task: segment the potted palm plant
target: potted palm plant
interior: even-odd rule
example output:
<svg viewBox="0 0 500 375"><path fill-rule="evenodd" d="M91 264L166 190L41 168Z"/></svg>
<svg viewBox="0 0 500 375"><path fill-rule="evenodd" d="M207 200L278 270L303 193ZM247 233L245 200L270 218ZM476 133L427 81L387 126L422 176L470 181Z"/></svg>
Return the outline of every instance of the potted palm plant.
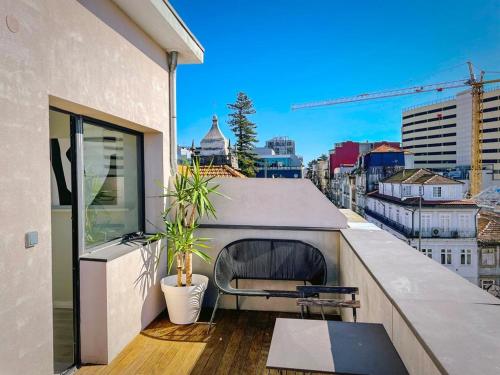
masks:
<svg viewBox="0 0 500 375"><path fill-rule="evenodd" d="M202 176L198 161L191 166L186 166L176 174L172 189L164 195L170 200L170 205L162 214L162 218L165 228L149 238L149 242L166 240L166 244L162 247L162 251L167 250L168 273L170 273L174 264L176 264L176 274L161 279L161 287L165 297L170 320L176 324L187 324L194 323L198 318L201 309L203 297L208 284L208 277L192 273L192 260L193 254L199 257L206 262L210 262L211 257L203 251L208 247L207 243L210 239L197 236L198 220L203 216L215 217L215 209L209 197L214 194L221 195L218 191L219 185L214 185L209 182L215 177Z"/></svg>

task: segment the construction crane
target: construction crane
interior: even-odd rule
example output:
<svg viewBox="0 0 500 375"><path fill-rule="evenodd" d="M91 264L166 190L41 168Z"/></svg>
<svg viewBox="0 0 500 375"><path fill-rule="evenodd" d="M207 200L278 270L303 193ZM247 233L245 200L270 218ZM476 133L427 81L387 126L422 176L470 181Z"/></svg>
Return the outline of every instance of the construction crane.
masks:
<svg viewBox="0 0 500 375"><path fill-rule="evenodd" d="M418 94L428 92L441 92L445 90L469 86L471 88L472 104L472 139L471 160L470 185L469 196L475 196L481 192L482 174L482 134L483 100L484 85L500 82L500 79L484 80L484 71L480 72L479 77L476 76L472 62L467 62L469 70L469 78L467 79L444 82L398 89L388 90L379 92L365 93L354 96L292 105L292 110L296 110L337 105L347 103L372 100L400 96Z"/></svg>

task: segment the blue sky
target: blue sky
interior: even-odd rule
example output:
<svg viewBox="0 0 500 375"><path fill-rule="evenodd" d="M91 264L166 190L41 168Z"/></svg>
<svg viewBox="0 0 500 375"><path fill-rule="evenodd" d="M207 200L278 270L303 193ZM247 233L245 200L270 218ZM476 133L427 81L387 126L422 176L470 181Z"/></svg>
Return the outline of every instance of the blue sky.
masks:
<svg viewBox="0 0 500 375"><path fill-rule="evenodd" d="M228 110L226 104L234 101L237 93L244 90L253 101L256 111L253 120L257 125L259 145L272 136L285 135L296 140L298 153L308 161L331 149L334 143L346 140L400 140L401 109L409 106L452 96L456 90L299 111L290 111L291 104L355 95L361 93L466 78L468 73L465 63L469 59L486 71L500 71L500 3L496 0L415 1L267 0L213 0L171 0L172 4L205 48L205 64L180 66L178 70L178 127L179 144L190 145L192 140L197 144L210 127L212 114L217 113L223 133L234 139L226 123Z"/></svg>

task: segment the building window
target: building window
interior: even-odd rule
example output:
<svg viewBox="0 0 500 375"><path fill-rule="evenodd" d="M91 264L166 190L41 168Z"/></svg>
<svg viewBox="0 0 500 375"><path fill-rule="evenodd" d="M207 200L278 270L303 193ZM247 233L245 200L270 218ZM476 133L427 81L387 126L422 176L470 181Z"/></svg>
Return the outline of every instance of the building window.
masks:
<svg viewBox="0 0 500 375"><path fill-rule="evenodd" d="M481 266L493 267L496 266L496 250L493 248L484 248L482 249L481 250Z"/></svg>
<svg viewBox="0 0 500 375"><path fill-rule="evenodd" d="M421 231L422 229L422 234L426 234L430 233L431 229L431 224L432 218L430 214L422 214L421 219L422 226Z"/></svg>
<svg viewBox="0 0 500 375"><path fill-rule="evenodd" d="M446 215L442 214L439 218L440 222L440 228L444 233L448 233L450 230L450 223L451 219L450 215Z"/></svg>
<svg viewBox="0 0 500 375"><path fill-rule="evenodd" d="M421 252L428 257L432 259L433 258L432 253L432 249L422 249Z"/></svg>
<svg viewBox="0 0 500 375"><path fill-rule="evenodd" d="M411 196L411 186L404 185L402 189L402 192L403 196Z"/></svg>
<svg viewBox="0 0 500 375"><path fill-rule="evenodd" d="M485 290L488 290L490 287L494 285L494 281L492 280L486 280L482 279L481 282L481 288Z"/></svg>
<svg viewBox="0 0 500 375"><path fill-rule="evenodd" d="M85 219L85 247L90 248L121 237L127 234L142 232L144 227L143 218L142 137L138 134L108 126L103 126L99 124L85 120L83 126L84 193Z"/></svg>
<svg viewBox="0 0 500 375"><path fill-rule="evenodd" d="M451 265L452 263L452 256L451 249L441 249L441 264L446 265Z"/></svg>
<svg viewBox="0 0 500 375"><path fill-rule="evenodd" d="M438 198L441 197L442 192L442 188L439 186L435 187L433 187L433 196L434 198Z"/></svg>
<svg viewBox="0 0 500 375"><path fill-rule="evenodd" d="M461 265L470 265L471 263L471 250L469 249L462 249L461 252L461 258L460 256L461 261Z"/></svg>
<svg viewBox="0 0 500 375"><path fill-rule="evenodd" d="M459 230L461 233L461 235L463 235L467 232L468 232L470 225L470 215L462 214L460 214L458 219L459 225Z"/></svg>
<svg viewBox="0 0 500 375"><path fill-rule="evenodd" d="M423 196L424 194L424 186L420 185L422 186L419 186L419 196Z"/></svg>

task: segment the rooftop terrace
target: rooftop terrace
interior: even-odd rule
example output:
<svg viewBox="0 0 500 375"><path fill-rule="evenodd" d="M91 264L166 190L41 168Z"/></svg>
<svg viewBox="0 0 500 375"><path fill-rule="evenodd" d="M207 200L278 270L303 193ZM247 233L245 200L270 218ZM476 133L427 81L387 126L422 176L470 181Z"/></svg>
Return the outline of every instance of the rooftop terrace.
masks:
<svg viewBox="0 0 500 375"><path fill-rule="evenodd" d="M210 254L213 258L228 244L238 240L252 238L294 239L309 243L323 253L328 270L327 284L358 287L360 307L357 316L357 322L382 324L393 345L410 374L496 374L500 372L500 349L499 300L411 248L401 240L367 222L351 211L335 209L309 181L300 180L217 179L223 193L232 199L214 199L219 219L202 222L200 236L212 238ZM295 299L254 297L240 297L240 311L235 310L235 296L226 295L221 297L220 309L215 318L216 328L206 337L206 324L200 323L188 326L173 326L163 314L131 341L108 334L106 344L112 356L108 366L84 366L78 374L149 373L177 374L248 373L263 374L276 317L299 317ZM99 338L106 332L122 333L130 323L124 323L110 312L125 310L129 319L134 316L130 295L117 294L108 298L107 328L102 326L95 337ZM123 272L126 262L135 261L133 255L106 260L107 278L113 282L115 269L119 270L120 287L135 283L134 272ZM290 281L240 280L240 288L277 288L294 290L298 282ZM213 281L213 266L194 260L194 273L206 275ZM209 310L213 306L216 290L211 282L205 296L204 303ZM351 309L329 310L330 314L340 314L343 321L353 322ZM137 258L144 258L145 248L137 248ZM200 321L209 320L206 309Z"/></svg>

